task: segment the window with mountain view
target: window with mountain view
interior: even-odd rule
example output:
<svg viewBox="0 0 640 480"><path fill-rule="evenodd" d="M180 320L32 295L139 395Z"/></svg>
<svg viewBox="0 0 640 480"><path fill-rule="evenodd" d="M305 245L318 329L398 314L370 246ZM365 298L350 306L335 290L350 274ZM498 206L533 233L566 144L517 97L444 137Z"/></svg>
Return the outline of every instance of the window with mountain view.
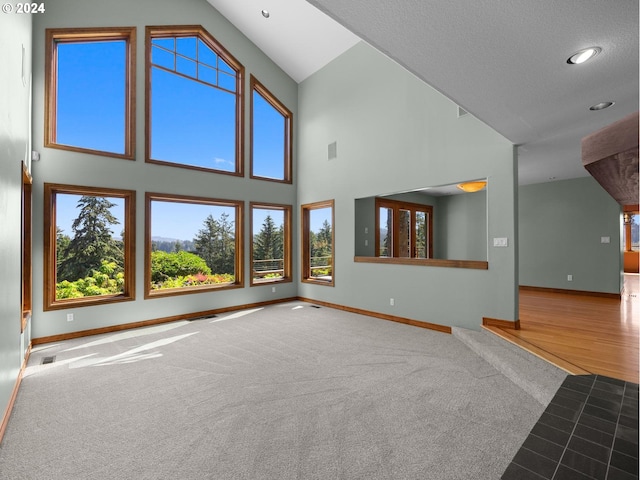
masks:
<svg viewBox="0 0 640 480"><path fill-rule="evenodd" d="M243 202L219 200L208 198L146 193L146 207L145 298L198 292L242 286L242 212Z"/></svg>
<svg viewBox="0 0 640 480"><path fill-rule="evenodd" d="M243 67L205 30L200 27L147 27L147 162L239 175L242 174L242 151Z"/></svg>

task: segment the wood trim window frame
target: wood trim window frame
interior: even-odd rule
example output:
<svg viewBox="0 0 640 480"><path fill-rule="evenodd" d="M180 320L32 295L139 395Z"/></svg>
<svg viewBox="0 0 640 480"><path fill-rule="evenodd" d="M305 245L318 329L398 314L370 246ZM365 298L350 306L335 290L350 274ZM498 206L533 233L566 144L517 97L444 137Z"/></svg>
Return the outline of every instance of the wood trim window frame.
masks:
<svg viewBox="0 0 640 480"><path fill-rule="evenodd" d="M23 161L22 166L22 201L21 224L21 234L22 238L21 247L21 258L22 262L21 277L22 292L21 297L21 334L25 330L28 319L32 312L32 178Z"/></svg>
<svg viewBox="0 0 640 480"><path fill-rule="evenodd" d="M380 251L379 247L380 243L380 217L379 212L380 208L389 208L393 210L393 255L386 258L407 258L416 259L421 258L414 255L410 257L400 257L399 252L399 233L397 225L400 210L406 210L411 212L411 241L412 249L415 253L416 236L415 227L415 219L416 211L424 211L428 213L428 221L427 225L428 259L433 259L433 206L429 205L413 203L383 198L376 197L375 202L375 257L380 257Z"/></svg>
<svg viewBox="0 0 640 480"><path fill-rule="evenodd" d="M60 149L75 152L81 152L129 160L135 160L135 136L136 100L136 27L103 27L99 28L68 28L46 29L45 68L45 110L44 147ZM57 78L58 74L57 59L57 45L61 43L96 42L111 40L124 40L126 44L125 113L124 154L62 144L57 143Z"/></svg>
<svg viewBox="0 0 640 480"><path fill-rule="evenodd" d="M301 205L301 236L302 242L301 263L302 271L301 280L302 282L335 287L335 203L333 199ZM324 208L331 208L331 234L332 238L331 261L332 273L330 281L316 278L311 275L310 240L310 212L315 209L321 209Z"/></svg>
<svg viewBox="0 0 640 480"><path fill-rule="evenodd" d="M244 287L243 266L244 253L243 240L244 201L228 200L193 196L175 195L162 193L146 192L145 197L145 267L144 280L145 284L144 295L145 299L159 298L178 295L193 294L205 292L220 291ZM235 256L234 260L235 276L235 282L230 284L211 285L155 290L151 289L151 263L152 241L152 201L156 201L204 205L235 207L234 223L235 227Z"/></svg>
<svg viewBox="0 0 640 480"><path fill-rule="evenodd" d="M145 162L155 164L235 176L244 176L244 86L245 68L239 61L202 26L198 25L146 26L145 69L146 76L145 93ZM184 164L168 161L153 159L151 155L152 136L151 131L151 114L152 104L151 100L152 82L151 70L152 66L152 40L156 38L183 37L195 37L200 39L231 67L236 73L236 90L235 133L236 137L235 154L235 171L229 171Z"/></svg>
<svg viewBox="0 0 640 480"><path fill-rule="evenodd" d="M250 233L249 237L250 241L250 287L276 283L287 283L292 281L292 257L291 253L292 249L292 215L293 207L289 205L276 204L259 202L250 202L250 216L249 225ZM266 279L262 279L257 282L254 278L254 262L253 258L254 244L253 238L256 233L253 229L253 215L254 209L275 210L281 210L284 214L283 264L283 274L282 278Z"/></svg>
<svg viewBox="0 0 640 480"><path fill-rule="evenodd" d="M250 178L282 183L292 184L292 164L293 152L292 148L293 128L293 113L283 104L261 83L252 75L250 75ZM254 96L254 92L258 94L284 117L285 122L284 135L284 178L280 179L265 177L254 174L254 157L253 140L254 136L253 109L254 104L253 100Z"/></svg>
<svg viewBox="0 0 640 480"><path fill-rule="evenodd" d="M91 306L135 300L135 231L136 191L98 187L79 186L45 183L44 189L44 311ZM66 194L120 198L124 199L124 227L125 235L123 240L124 248L124 293L113 295L104 295L70 299L56 300L56 240L57 236L56 221L56 194Z"/></svg>

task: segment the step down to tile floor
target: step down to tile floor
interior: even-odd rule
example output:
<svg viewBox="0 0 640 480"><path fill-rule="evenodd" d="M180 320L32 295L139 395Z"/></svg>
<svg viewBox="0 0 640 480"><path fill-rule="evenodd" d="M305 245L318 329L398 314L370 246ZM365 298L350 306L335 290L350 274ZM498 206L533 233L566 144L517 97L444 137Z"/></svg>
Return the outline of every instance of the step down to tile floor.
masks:
<svg viewBox="0 0 640 480"><path fill-rule="evenodd" d="M567 375L567 373L551 364L485 330L476 331L458 327L452 327L452 334L478 355L538 401L544 406L548 405Z"/></svg>

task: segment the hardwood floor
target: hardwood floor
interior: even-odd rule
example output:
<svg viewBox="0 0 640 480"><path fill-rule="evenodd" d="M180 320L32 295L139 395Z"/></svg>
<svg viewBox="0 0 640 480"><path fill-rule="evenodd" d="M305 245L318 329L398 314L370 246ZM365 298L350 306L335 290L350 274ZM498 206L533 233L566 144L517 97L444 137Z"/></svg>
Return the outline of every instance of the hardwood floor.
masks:
<svg viewBox="0 0 640 480"><path fill-rule="evenodd" d="M599 374L639 384L640 326L640 277L636 274L626 274L622 300L608 298L520 289L520 330L489 327L485 328L574 374Z"/></svg>

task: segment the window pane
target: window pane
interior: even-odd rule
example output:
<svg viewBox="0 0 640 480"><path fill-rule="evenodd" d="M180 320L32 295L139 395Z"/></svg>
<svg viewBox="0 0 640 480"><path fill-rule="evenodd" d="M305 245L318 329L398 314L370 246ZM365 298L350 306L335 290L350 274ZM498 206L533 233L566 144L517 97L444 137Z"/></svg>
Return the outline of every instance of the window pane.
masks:
<svg viewBox="0 0 640 480"><path fill-rule="evenodd" d="M252 212L253 220L252 230L253 234L253 271L252 273L254 282L275 280L284 278L285 274L285 210L272 210L260 208L254 208Z"/></svg>
<svg viewBox="0 0 640 480"><path fill-rule="evenodd" d="M332 280L332 223L332 207L326 207L309 210L309 222L310 228L309 241L310 243L309 254L310 276L316 279L330 281Z"/></svg>
<svg viewBox="0 0 640 480"><path fill-rule="evenodd" d="M197 78L197 66L196 62L177 55L176 63L177 71L182 74L189 76L193 78Z"/></svg>
<svg viewBox="0 0 640 480"><path fill-rule="evenodd" d="M253 95L253 150L252 154L253 168L253 175L261 177L281 180L285 180L285 156L286 120L284 116L260 94L254 90Z"/></svg>
<svg viewBox="0 0 640 480"><path fill-rule="evenodd" d="M640 216L638 213L629 214L630 224L624 224L625 229L625 233L623 236L623 251L632 251L636 252L640 251L640 234L639 230ZM630 235L631 244L629 249L627 243L628 235Z"/></svg>
<svg viewBox="0 0 640 480"><path fill-rule="evenodd" d="M231 172L236 171L236 127L235 123L236 105L236 96L226 92L157 68L153 68L153 78L151 120L151 132L152 140L151 153L152 159Z"/></svg>
<svg viewBox="0 0 640 480"><path fill-rule="evenodd" d="M202 40L198 39L198 60L199 62L215 68L217 64L218 57L213 50L206 45ZM230 71L233 73L233 70Z"/></svg>
<svg viewBox="0 0 640 480"><path fill-rule="evenodd" d="M379 230L380 228L379 236L380 240L379 251L379 256L384 257L393 257L393 252L392 234L393 230L393 210L390 208L381 208L379 210Z"/></svg>
<svg viewBox="0 0 640 480"><path fill-rule="evenodd" d="M416 239L415 252L415 258L428 258L426 248L427 243L426 240L428 236L427 227L427 221L426 223L427 216L426 212L416 211L415 230Z"/></svg>
<svg viewBox="0 0 640 480"><path fill-rule="evenodd" d="M64 42L57 42L57 88L55 143L65 145L120 154L125 154L126 84L127 42L123 40L114 41Z"/></svg>
<svg viewBox="0 0 640 480"><path fill-rule="evenodd" d="M123 294L125 285L124 280L124 200L120 198L100 196L67 194L58 193L55 198L56 238L55 254L56 270L56 291L55 300L105 295Z"/></svg>
<svg viewBox="0 0 640 480"><path fill-rule="evenodd" d="M177 53L195 60L197 59L196 46L196 37L182 37L177 39Z"/></svg>
<svg viewBox="0 0 640 480"><path fill-rule="evenodd" d="M150 265L151 272L149 289L155 291L174 289L186 289L207 286L213 287L234 284L236 280L236 206L215 203L207 204L157 200L151 200L150 236L151 240Z"/></svg>
<svg viewBox="0 0 640 480"><path fill-rule="evenodd" d="M411 211L400 209L399 212L399 233L398 237L399 247L399 257L411 257Z"/></svg>

